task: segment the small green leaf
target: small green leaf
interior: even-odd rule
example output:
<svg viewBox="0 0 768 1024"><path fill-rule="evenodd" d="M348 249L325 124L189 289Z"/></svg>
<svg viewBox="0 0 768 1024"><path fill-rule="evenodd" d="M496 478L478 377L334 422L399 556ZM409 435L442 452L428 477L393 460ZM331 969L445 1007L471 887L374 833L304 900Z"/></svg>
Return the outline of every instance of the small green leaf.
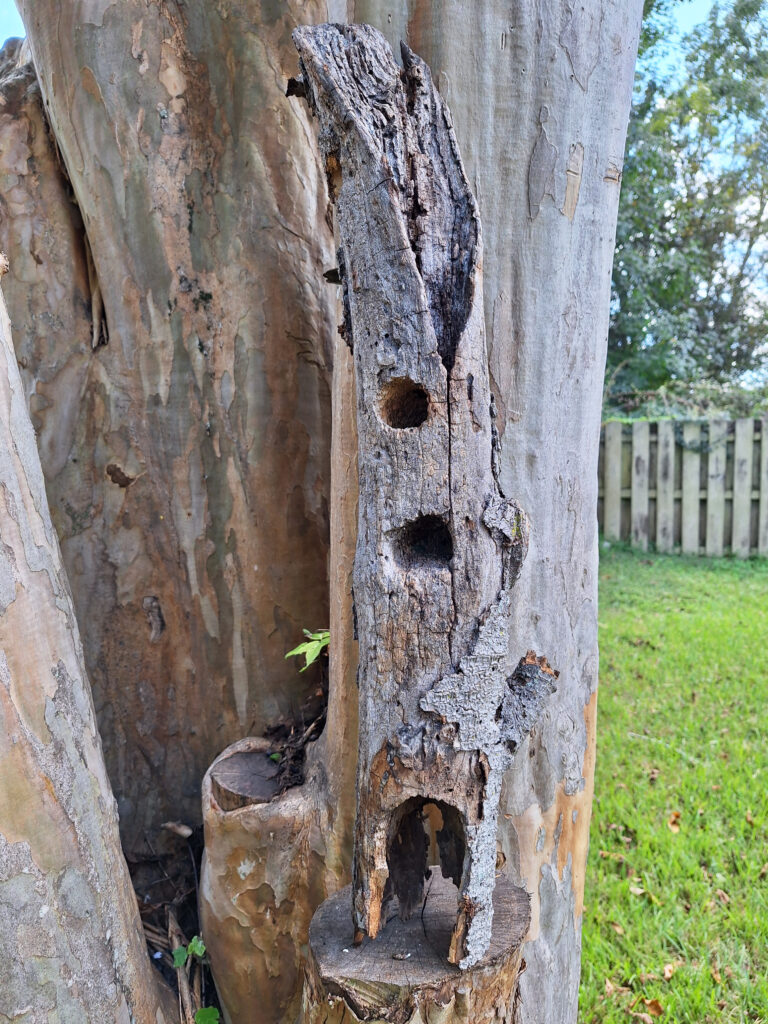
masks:
<svg viewBox="0 0 768 1024"><path fill-rule="evenodd" d="M205 955L206 949L205 945L201 937L197 935L193 936L188 945L187 950L189 954L201 958Z"/></svg>
<svg viewBox="0 0 768 1024"><path fill-rule="evenodd" d="M271 760L276 763L280 761L282 756L280 752L275 752L269 755L270 760Z"/></svg>
<svg viewBox="0 0 768 1024"><path fill-rule="evenodd" d="M197 1010L194 1019L196 1024L219 1024L220 1020L219 1010L214 1007L205 1007Z"/></svg>
<svg viewBox="0 0 768 1024"><path fill-rule="evenodd" d="M173 961L174 967L179 968L185 966L188 956L187 947L181 946L172 951Z"/></svg>
<svg viewBox="0 0 768 1024"><path fill-rule="evenodd" d="M306 644L305 664L300 671L305 671L310 665L316 661L322 649L322 643L318 641L313 641Z"/></svg>

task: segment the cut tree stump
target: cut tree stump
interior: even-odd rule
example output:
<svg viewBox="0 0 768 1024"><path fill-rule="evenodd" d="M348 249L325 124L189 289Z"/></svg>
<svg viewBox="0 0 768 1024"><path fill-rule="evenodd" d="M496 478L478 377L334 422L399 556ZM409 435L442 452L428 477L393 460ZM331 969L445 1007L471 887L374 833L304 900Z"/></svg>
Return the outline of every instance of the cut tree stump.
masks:
<svg viewBox="0 0 768 1024"><path fill-rule="evenodd" d="M401 70L383 37L368 25L324 25L296 29L292 35L300 56L300 74L288 92L306 98L319 123L319 139L338 220L338 271L343 293L344 336L354 352L357 394L359 503L354 592L359 644L359 746L352 907L355 943L379 935L396 901L400 918L407 922L422 906L429 845L423 820L436 812L442 822L436 837L443 875L455 883L452 936L444 952L449 962L469 970L486 955L491 939L497 854L497 818L502 776L554 690L555 672L532 651L510 672L507 629L512 588L520 573L528 545L528 518L516 502L503 494L498 478L498 443L484 337L481 228L476 203L464 172L449 114L423 61L403 45ZM351 937L345 928L339 938L348 945Z"/></svg>
<svg viewBox="0 0 768 1024"><path fill-rule="evenodd" d="M423 906L406 921L400 920L396 903L390 910L392 920L380 938L355 947L347 943L351 885L327 900L313 918L310 930L310 954L304 993L304 1024L354 1024L359 1021L399 1024L477 1024L513 1022L513 1008L510 996L516 989L518 976L525 967L520 954L530 918L529 895L501 875L494 893L494 912L491 944L485 956L466 972L446 962L455 920L457 888L434 867L426 884Z"/></svg>

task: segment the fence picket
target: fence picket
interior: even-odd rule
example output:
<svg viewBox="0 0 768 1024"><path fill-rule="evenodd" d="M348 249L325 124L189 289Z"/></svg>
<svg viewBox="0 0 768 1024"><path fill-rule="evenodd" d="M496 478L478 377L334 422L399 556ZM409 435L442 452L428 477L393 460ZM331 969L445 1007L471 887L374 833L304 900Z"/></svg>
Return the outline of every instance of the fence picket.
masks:
<svg viewBox="0 0 768 1024"><path fill-rule="evenodd" d="M670 420L658 422L657 447L656 525L656 548L661 552L672 552L674 545L674 507L675 453L674 425Z"/></svg>
<svg viewBox="0 0 768 1024"><path fill-rule="evenodd" d="M710 421L709 426L709 445L706 508L706 555L712 557L719 557L724 554L726 458L726 441L728 434L728 421Z"/></svg>
<svg viewBox="0 0 768 1024"><path fill-rule="evenodd" d="M740 419L735 421L733 504L733 522L732 551L735 556L746 558L750 555L752 487L752 458L754 423L753 419Z"/></svg>
<svg viewBox="0 0 768 1024"><path fill-rule="evenodd" d="M760 471L759 493L758 538L758 554L768 557L768 416L762 419L761 426Z"/></svg>
<svg viewBox="0 0 768 1024"><path fill-rule="evenodd" d="M621 495L622 473L622 438L623 426L621 422L612 421L605 424L604 447L603 529L606 539L617 541L621 539Z"/></svg>
<svg viewBox="0 0 768 1024"><path fill-rule="evenodd" d="M632 425L632 467L631 490L631 519L632 545L647 551L649 539L649 458L650 448L648 421L635 421Z"/></svg>
<svg viewBox="0 0 768 1024"><path fill-rule="evenodd" d="M696 423L683 423L682 481L681 548L685 554L699 554L700 515L700 452L697 447L700 443L700 425Z"/></svg>

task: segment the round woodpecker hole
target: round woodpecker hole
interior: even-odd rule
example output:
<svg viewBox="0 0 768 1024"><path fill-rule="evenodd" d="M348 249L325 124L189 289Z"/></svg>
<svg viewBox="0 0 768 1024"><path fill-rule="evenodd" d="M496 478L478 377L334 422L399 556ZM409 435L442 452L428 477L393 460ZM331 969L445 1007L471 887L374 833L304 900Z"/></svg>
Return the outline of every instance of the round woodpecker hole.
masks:
<svg viewBox="0 0 768 1024"><path fill-rule="evenodd" d="M417 428L426 421L429 411L429 395L424 387L408 378L394 378L386 383L382 390L380 401L380 414L385 423L395 429Z"/></svg>

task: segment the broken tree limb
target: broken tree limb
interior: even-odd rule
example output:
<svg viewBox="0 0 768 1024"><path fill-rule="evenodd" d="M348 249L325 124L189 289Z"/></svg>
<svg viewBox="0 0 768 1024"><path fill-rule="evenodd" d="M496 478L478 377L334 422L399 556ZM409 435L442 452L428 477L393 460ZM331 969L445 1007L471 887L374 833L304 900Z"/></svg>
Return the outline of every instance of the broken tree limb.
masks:
<svg viewBox="0 0 768 1024"><path fill-rule="evenodd" d="M303 1005L305 1024L346 1024L390 1022L417 1024L513 1024L514 1006L510 996L524 967L521 956L522 942L530 920L529 896L505 877L500 879L494 894L495 911L490 949L480 962L466 972L445 962L455 916L455 887L434 867L420 912L401 922L396 915L379 941L355 947L344 941L348 925L350 886L326 901L311 923L310 951Z"/></svg>
<svg viewBox="0 0 768 1024"><path fill-rule="evenodd" d="M357 938L378 936L393 898L406 921L422 902L428 845L421 818L426 807L435 806L443 819L437 838L443 874L458 887L456 917L448 954L450 962L467 969L482 959L490 943L496 863L496 825L502 774L553 688L554 674L545 661L530 654L512 675L508 674L506 625L511 589L520 572L528 544L528 521L518 504L502 494L495 469L497 457L482 315L481 232L476 204L463 169L449 115L423 62L403 44L404 71L399 70L383 37L370 27L326 25L294 31L302 73L293 91L304 92L320 123L319 139L337 209L348 338L354 348L358 404L359 508L354 587L360 651L360 715L357 810L353 872L353 916Z"/></svg>

